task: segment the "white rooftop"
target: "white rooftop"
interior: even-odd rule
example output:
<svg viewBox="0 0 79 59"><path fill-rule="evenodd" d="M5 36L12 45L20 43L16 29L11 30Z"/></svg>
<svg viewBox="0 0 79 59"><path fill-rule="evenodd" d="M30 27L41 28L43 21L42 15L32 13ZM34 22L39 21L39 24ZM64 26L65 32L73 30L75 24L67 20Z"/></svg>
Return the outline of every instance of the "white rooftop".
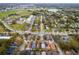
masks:
<svg viewBox="0 0 79 59"><path fill-rule="evenodd" d="M0 36L0 39L10 39L12 37L10 36Z"/></svg>
<svg viewBox="0 0 79 59"><path fill-rule="evenodd" d="M34 16L32 15L30 15L27 19L26 21L29 23L32 21Z"/></svg>
<svg viewBox="0 0 79 59"><path fill-rule="evenodd" d="M48 11L57 12L59 10L57 9L48 9Z"/></svg>

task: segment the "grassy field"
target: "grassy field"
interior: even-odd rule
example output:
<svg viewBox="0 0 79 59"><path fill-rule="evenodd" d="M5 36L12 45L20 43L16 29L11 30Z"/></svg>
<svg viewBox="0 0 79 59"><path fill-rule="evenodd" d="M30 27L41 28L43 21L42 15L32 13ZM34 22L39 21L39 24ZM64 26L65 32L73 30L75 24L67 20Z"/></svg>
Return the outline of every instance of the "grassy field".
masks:
<svg viewBox="0 0 79 59"><path fill-rule="evenodd" d="M2 23L0 23L0 33L5 32L8 30L4 27Z"/></svg>
<svg viewBox="0 0 79 59"><path fill-rule="evenodd" d="M8 11L0 12L0 19L4 19L5 18L9 16L7 15L14 14L16 13L16 10L10 10Z"/></svg>
<svg viewBox="0 0 79 59"><path fill-rule="evenodd" d="M0 12L0 19L3 19L8 17L13 17L13 18L16 18L16 16L18 17L19 16L20 17L28 18L30 14L32 14L32 11L29 11L24 9L23 10L8 10L8 11ZM12 16L8 16L12 14L15 14L15 16L12 15ZM18 14L16 15L16 14ZM19 15L17 16L17 15Z"/></svg>
<svg viewBox="0 0 79 59"><path fill-rule="evenodd" d="M25 24L13 24L9 26L16 30L25 30Z"/></svg>
<svg viewBox="0 0 79 59"><path fill-rule="evenodd" d="M27 19L32 13L33 12L25 9L19 9L17 10L10 10L2 12L0 12L0 19L2 20L6 20L8 18L11 20L16 20L22 17L24 20L28 20ZM23 23L25 24L13 24L9 25L10 27L16 30L16 29L19 30L25 30L29 28L25 28L29 25L27 24ZM0 27L0 32L1 32L5 31L2 25Z"/></svg>

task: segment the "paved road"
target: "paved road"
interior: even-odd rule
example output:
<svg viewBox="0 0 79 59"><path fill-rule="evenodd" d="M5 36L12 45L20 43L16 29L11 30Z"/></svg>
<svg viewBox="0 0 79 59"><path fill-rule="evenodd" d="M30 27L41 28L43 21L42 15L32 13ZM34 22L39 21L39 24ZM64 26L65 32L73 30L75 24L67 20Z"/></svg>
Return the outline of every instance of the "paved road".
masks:
<svg viewBox="0 0 79 59"><path fill-rule="evenodd" d="M40 24L41 22L40 27L40 32L43 32L43 25L42 20L43 18L41 14ZM42 33L40 34L41 40L43 40L43 34Z"/></svg>
<svg viewBox="0 0 79 59"><path fill-rule="evenodd" d="M26 43L26 39L24 35L22 35L24 40L23 44L19 47L20 51L21 51L25 50L25 46L27 42Z"/></svg>
<svg viewBox="0 0 79 59"><path fill-rule="evenodd" d="M59 55L63 55L64 54L57 43L55 42L53 37L51 36L53 42L56 46L57 49L59 53Z"/></svg>
<svg viewBox="0 0 79 59"><path fill-rule="evenodd" d="M16 32L20 34L30 33L33 34L41 34L39 35L44 34L42 35L47 34L59 35L63 35L74 34L79 34L79 32L73 32L75 33L69 32L70 33L66 32L53 32L55 31L51 32L31 32L30 30L32 27L34 21L32 22L31 27L28 31L21 31L15 30L11 28L3 21L1 21L2 23L5 27L13 32Z"/></svg>
<svg viewBox="0 0 79 59"><path fill-rule="evenodd" d="M28 31L31 31L33 25L35 20L35 16L31 17L31 25Z"/></svg>

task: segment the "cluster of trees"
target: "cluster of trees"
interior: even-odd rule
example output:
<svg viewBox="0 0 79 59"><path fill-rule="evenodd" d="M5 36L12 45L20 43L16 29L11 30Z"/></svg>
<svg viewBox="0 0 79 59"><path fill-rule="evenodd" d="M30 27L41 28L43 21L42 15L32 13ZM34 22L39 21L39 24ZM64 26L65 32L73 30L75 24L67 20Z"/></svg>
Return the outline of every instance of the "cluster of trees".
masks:
<svg viewBox="0 0 79 59"><path fill-rule="evenodd" d="M0 42L0 54L7 54L7 49L10 48L10 45L13 41L14 43L14 40L16 39L12 38L8 40L6 39L1 39Z"/></svg>
<svg viewBox="0 0 79 59"><path fill-rule="evenodd" d="M7 54L8 49L11 48L11 44L14 42L16 42L16 47L18 47L23 43L23 38L19 35L17 34L16 33L13 37L7 40L8 39L1 39L0 42L0 54L3 55ZM16 49L17 49L18 48L16 48Z"/></svg>
<svg viewBox="0 0 79 59"><path fill-rule="evenodd" d="M79 48L79 41L75 40L77 39L73 37L70 39L66 42L65 42L62 40L61 39L58 43L60 47L63 51L68 51L72 49L78 52Z"/></svg>

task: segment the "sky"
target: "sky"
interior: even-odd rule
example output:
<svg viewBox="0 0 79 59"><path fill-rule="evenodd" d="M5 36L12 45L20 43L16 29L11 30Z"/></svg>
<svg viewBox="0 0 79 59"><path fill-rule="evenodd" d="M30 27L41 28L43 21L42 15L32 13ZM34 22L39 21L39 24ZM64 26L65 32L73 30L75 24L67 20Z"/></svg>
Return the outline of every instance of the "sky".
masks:
<svg viewBox="0 0 79 59"><path fill-rule="evenodd" d="M0 0L0 3L79 3L79 0Z"/></svg>

